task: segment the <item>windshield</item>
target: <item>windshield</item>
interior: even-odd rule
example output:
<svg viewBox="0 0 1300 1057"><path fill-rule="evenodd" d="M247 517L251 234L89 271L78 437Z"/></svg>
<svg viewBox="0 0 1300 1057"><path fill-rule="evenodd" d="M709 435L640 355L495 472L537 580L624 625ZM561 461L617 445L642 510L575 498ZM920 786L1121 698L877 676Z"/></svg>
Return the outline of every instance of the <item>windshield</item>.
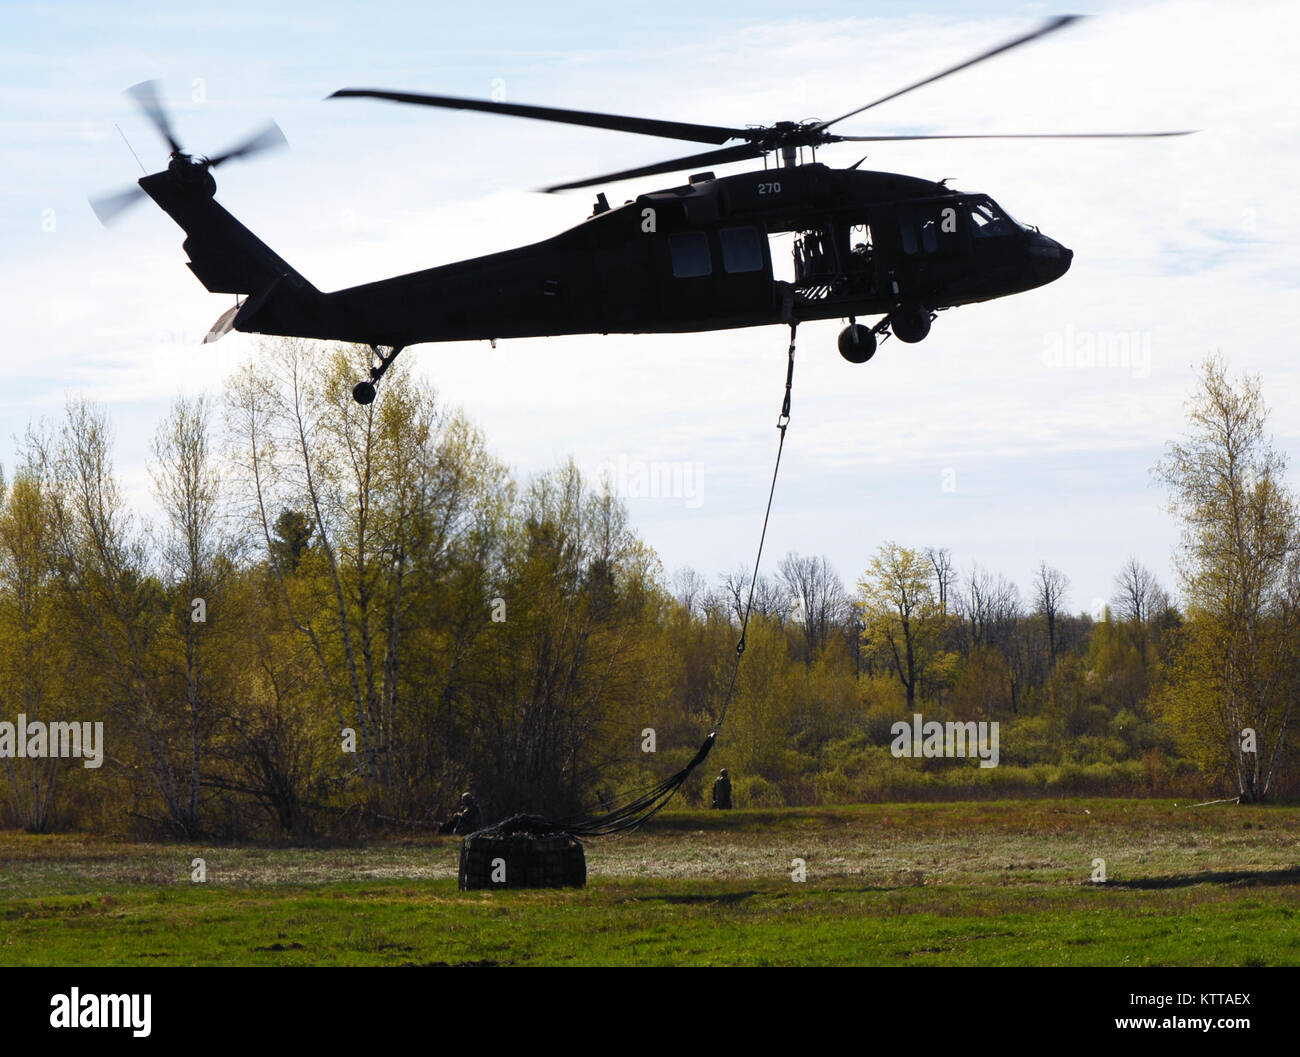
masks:
<svg viewBox="0 0 1300 1057"><path fill-rule="evenodd" d="M991 199L986 197L972 200L970 212L972 232L975 237L999 237L1013 235L1018 231L1029 230L1025 225L1021 224Z"/></svg>

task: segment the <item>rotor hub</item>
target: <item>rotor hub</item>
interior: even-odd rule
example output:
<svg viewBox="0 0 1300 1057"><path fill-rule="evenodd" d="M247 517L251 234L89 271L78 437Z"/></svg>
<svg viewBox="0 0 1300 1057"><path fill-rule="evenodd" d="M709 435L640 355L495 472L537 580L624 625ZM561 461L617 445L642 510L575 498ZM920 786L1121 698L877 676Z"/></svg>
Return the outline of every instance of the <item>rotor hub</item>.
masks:
<svg viewBox="0 0 1300 1057"><path fill-rule="evenodd" d="M768 151L781 151L784 157L788 157L790 151L803 147L815 147L837 141L841 138L826 131L819 122L804 122L782 121L769 126L760 127L749 132L746 138L756 146Z"/></svg>

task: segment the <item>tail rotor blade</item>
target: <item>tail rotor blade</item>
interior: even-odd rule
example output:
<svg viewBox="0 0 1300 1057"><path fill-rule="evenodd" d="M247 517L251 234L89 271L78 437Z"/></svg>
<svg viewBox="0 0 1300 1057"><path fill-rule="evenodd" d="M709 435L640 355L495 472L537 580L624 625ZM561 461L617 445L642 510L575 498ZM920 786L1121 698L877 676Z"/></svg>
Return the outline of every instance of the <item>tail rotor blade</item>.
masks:
<svg viewBox="0 0 1300 1057"><path fill-rule="evenodd" d="M209 159L210 166L215 167L226 161L288 146L287 139L277 124L271 122L264 128L235 147Z"/></svg>
<svg viewBox="0 0 1300 1057"><path fill-rule="evenodd" d="M145 192L138 186L132 186L122 191L89 199L89 204L102 225L107 226L116 220L121 213L135 203L145 197Z"/></svg>
<svg viewBox="0 0 1300 1057"><path fill-rule="evenodd" d="M130 87L126 90L136 101L146 115L169 145L173 153L181 152L182 148L174 133L166 112L161 102L157 88L158 81L146 80Z"/></svg>

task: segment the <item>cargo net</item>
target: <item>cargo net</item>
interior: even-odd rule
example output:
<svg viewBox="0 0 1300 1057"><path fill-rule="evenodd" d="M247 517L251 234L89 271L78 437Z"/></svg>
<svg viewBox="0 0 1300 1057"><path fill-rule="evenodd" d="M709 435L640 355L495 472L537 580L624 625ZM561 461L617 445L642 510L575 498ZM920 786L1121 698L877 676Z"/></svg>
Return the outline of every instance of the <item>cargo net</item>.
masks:
<svg viewBox="0 0 1300 1057"><path fill-rule="evenodd" d="M709 734L693 758L685 767L668 778L644 791L624 806L602 814L555 820L536 814L515 814L493 825L477 831L474 835L536 837L566 835L581 838L608 836L638 827L664 807L693 771L706 759L716 740L716 731Z"/></svg>
<svg viewBox="0 0 1300 1057"><path fill-rule="evenodd" d="M776 423L780 436L764 519L743 617L740 636L735 649L735 663L717 724L688 764L670 777L642 792L624 806L599 814L588 814L573 818L553 820L541 815L517 814L471 835L535 837L566 835L581 839L608 836L635 829L659 812L682 786L694 770L702 764L712 749L734 695L741 659L745 651L747 628L752 610L754 594L790 413L797 323L791 322L787 369L782 407Z"/></svg>

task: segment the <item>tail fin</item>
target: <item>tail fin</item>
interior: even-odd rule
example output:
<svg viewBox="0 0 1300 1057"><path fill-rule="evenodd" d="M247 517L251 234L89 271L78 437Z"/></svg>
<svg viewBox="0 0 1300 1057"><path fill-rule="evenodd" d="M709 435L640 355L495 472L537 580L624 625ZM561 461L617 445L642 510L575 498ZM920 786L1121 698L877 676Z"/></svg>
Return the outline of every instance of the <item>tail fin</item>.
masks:
<svg viewBox="0 0 1300 1057"><path fill-rule="evenodd" d="M189 257L188 267L210 292L246 295L241 305L223 315L205 340L215 340L231 329L309 337L330 337L323 329L321 293L212 198L216 186L210 174L196 165L184 163L180 174L170 169L141 178L139 185L187 234L183 247Z"/></svg>

